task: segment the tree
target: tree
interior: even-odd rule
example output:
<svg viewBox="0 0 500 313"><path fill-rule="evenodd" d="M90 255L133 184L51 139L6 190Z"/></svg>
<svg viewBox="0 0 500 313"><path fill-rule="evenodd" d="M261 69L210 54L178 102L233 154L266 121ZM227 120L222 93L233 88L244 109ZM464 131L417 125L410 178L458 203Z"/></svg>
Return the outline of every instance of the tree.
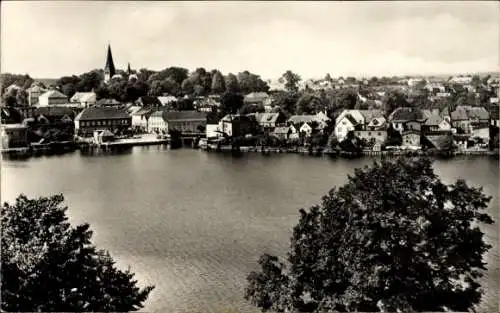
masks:
<svg viewBox="0 0 500 313"><path fill-rule="evenodd" d="M330 74L328 72L325 76L324 80L328 82L333 82L333 80Z"/></svg>
<svg viewBox="0 0 500 313"><path fill-rule="evenodd" d="M243 71L245 72L238 73L237 77L241 93L247 94L253 92L266 92L270 89L266 82L261 79L260 76L253 74L248 71Z"/></svg>
<svg viewBox="0 0 500 313"><path fill-rule="evenodd" d="M322 110L324 106L324 105L319 97L313 94L309 93L304 93L298 100L296 106L297 112L295 112L299 115L306 114L313 114Z"/></svg>
<svg viewBox="0 0 500 313"><path fill-rule="evenodd" d="M471 79L471 85L476 87L482 84L481 77L480 79L479 75L473 75Z"/></svg>
<svg viewBox="0 0 500 313"><path fill-rule="evenodd" d="M221 99L221 109L224 114L236 114L238 111L243 105L243 96L240 94L228 92L227 92L225 93L224 93Z"/></svg>
<svg viewBox="0 0 500 313"><path fill-rule="evenodd" d="M140 309L154 287L150 286L143 289L137 288L133 273L128 270L124 272L116 268L113 260L108 252L96 248L91 242L92 233L87 223L72 228L65 213L67 208L62 206L64 199L62 195L30 199L21 194L13 204L5 203L2 207L1 263L2 267L1 283L2 309L8 311L121 311L134 311Z"/></svg>
<svg viewBox="0 0 500 313"><path fill-rule="evenodd" d="M66 95L69 99L70 98L75 94L77 90L76 91L76 86L72 83L66 83L68 84L64 84L61 88L62 93Z"/></svg>
<svg viewBox="0 0 500 313"><path fill-rule="evenodd" d="M212 79L211 90L213 94L221 94L225 92L225 83L223 75L218 71L217 71L212 75Z"/></svg>
<svg viewBox="0 0 500 313"><path fill-rule="evenodd" d="M350 109L354 109L355 106L357 102L357 94L354 90L350 89L344 89L340 90L336 97L336 106L337 108Z"/></svg>
<svg viewBox="0 0 500 313"><path fill-rule="evenodd" d="M249 274L245 297L261 309L282 312L294 309L301 312L364 311L406 312L411 311L445 311L445 307L453 311L467 311L480 301L482 292L478 281L486 267L482 256L492 247L484 242L484 235L476 223L493 224L492 218L483 212L491 198L485 195L481 188L469 187L462 179L450 185L444 184L434 172L430 159L415 159L401 158L394 161L383 160L379 163L375 162L371 168L357 169L344 186L330 190L319 205L314 205L308 210L301 209L299 221L293 230L290 253L284 261L274 256L264 255L260 261L260 270Z"/></svg>
<svg viewBox="0 0 500 313"><path fill-rule="evenodd" d="M294 73L290 70L287 70L282 76L282 78L285 82L285 89L290 92L297 92L298 90L298 85L301 80L301 78L298 74Z"/></svg>
<svg viewBox="0 0 500 313"><path fill-rule="evenodd" d="M299 97L299 93L290 93L283 91L277 91L273 96L273 104L281 108L282 111L289 116L295 114L296 110L296 105Z"/></svg>
<svg viewBox="0 0 500 313"><path fill-rule="evenodd" d="M228 92L235 93L240 91L240 87L236 75L230 73L226 76L225 80L226 90Z"/></svg>
<svg viewBox="0 0 500 313"><path fill-rule="evenodd" d="M391 114L396 108L402 107L406 107L408 104L404 94L402 92L395 90L391 90L387 92L386 93L382 100L384 109L387 115Z"/></svg>
<svg viewBox="0 0 500 313"><path fill-rule="evenodd" d="M187 95L193 94L194 90L194 83L192 79L191 78L187 78L182 82L181 89L182 87L182 92Z"/></svg>

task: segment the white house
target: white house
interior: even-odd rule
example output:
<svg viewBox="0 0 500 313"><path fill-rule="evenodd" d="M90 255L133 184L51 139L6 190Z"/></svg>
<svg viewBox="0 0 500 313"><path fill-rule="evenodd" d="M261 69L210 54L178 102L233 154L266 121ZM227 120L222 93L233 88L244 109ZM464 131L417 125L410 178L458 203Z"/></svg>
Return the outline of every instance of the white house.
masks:
<svg viewBox="0 0 500 313"><path fill-rule="evenodd" d="M312 132L312 128L309 123L304 123L299 129L299 133L301 133L305 134L306 137L308 137L310 136Z"/></svg>
<svg viewBox="0 0 500 313"><path fill-rule="evenodd" d="M338 141L343 141L347 135L350 131L354 131L356 126L363 123L363 119L361 119L361 122L355 118L350 114L341 114L337 120L337 122L334 129L334 135L337 137Z"/></svg>
<svg viewBox="0 0 500 313"><path fill-rule="evenodd" d="M150 116L152 112L152 110L148 108L142 108L131 114L132 118L132 127L143 130L148 130L148 121Z"/></svg>
<svg viewBox="0 0 500 313"><path fill-rule="evenodd" d="M167 133L168 129L168 124L165 118L165 111L160 110L152 113L149 118L148 122L147 127L148 132L153 133Z"/></svg>
<svg viewBox="0 0 500 313"><path fill-rule="evenodd" d="M70 103L79 104L83 107L88 107L96 104L97 100L96 99L97 97L95 92L77 92L70 98Z"/></svg>
<svg viewBox="0 0 500 313"><path fill-rule="evenodd" d="M168 96L161 96L157 97L160 102L162 106L167 106L177 101L178 100L175 96L171 96L172 95Z"/></svg>
<svg viewBox="0 0 500 313"><path fill-rule="evenodd" d="M68 103L68 97L60 92L56 90L51 90L44 93L40 96L39 97L39 106L48 106L66 104Z"/></svg>

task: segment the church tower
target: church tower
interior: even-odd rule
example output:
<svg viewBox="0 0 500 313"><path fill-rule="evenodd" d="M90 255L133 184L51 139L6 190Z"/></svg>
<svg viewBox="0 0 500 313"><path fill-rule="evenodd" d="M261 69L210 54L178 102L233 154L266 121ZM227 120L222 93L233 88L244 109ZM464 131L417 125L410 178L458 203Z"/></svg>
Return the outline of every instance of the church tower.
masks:
<svg viewBox="0 0 500 313"><path fill-rule="evenodd" d="M109 82L109 81L115 74L115 68L112 56L111 49L110 45L108 43L108 47L106 63L104 70L105 77L104 80L105 83Z"/></svg>

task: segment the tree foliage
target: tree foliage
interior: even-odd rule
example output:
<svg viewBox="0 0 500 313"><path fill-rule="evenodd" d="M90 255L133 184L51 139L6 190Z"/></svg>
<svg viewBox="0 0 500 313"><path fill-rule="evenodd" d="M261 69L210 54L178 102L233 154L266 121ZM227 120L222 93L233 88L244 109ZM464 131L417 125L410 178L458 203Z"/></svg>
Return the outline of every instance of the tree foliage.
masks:
<svg viewBox="0 0 500 313"><path fill-rule="evenodd" d="M291 249L285 261L269 255L262 256L260 260L260 270L249 274L245 297L262 310L311 312L316 311L370 311L403 312L442 311L446 308L455 311L467 311L480 301L482 292L478 281L486 267L482 257L492 247L485 242L478 223L493 223L491 217L483 212L491 198L484 194L481 188L471 187L461 180L449 185L444 184L433 171L430 159L412 159L402 158L394 161L383 160L369 168L357 169L344 186L330 190L319 205L314 205L308 210L301 209L299 223L295 226L291 240Z"/></svg>
<svg viewBox="0 0 500 313"><path fill-rule="evenodd" d="M269 91L269 87L267 83L262 80L260 76L249 72L250 71L242 71L244 72L238 73L237 78L240 90L242 93L247 94L253 92L265 92Z"/></svg>
<svg viewBox="0 0 500 313"><path fill-rule="evenodd" d="M223 76L220 71L215 71L215 72L212 76L211 90L213 94L220 94L224 93L226 88L225 85L225 81Z"/></svg>
<svg viewBox="0 0 500 313"><path fill-rule="evenodd" d="M387 92L386 92L382 100L384 108L385 111L387 115L391 114L396 108L400 107L404 107L408 106L408 102L406 100L405 96L402 92L395 90L391 90Z"/></svg>
<svg viewBox="0 0 500 313"><path fill-rule="evenodd" d="M283 81L284 79L285 85L285 89L290 92L298 92L299 85L298 87L298 85L301 80L301 78L298 74L294 73L290 70L287 70L282 76Z"/></svg>
<svg viewBox="0 0 500 313"><path fill-rule="evenodd" d="M139 310L154 287L139 288L130 271L121 271L115 267L114 262L107 251L99 250L90 242L92 234L87 223L72 228L65 214L67 208L62 206L64 199L62 195L31 199L21 194L13 204L5 203L2 207L1 265L2 269L1 283L2 309L8 311L45 311L49 312L60 311L76 312L107 311L122 312Z"/></svg>
<svg viewBox="0 0 500 313"><path fill-rule="evenodd" d="M224 93L221 99L221 111L225 114L236 114L241 107L242 109L242 107L244 103L244 99L242 95L237 93L225 92L227 93Z"/></svg>

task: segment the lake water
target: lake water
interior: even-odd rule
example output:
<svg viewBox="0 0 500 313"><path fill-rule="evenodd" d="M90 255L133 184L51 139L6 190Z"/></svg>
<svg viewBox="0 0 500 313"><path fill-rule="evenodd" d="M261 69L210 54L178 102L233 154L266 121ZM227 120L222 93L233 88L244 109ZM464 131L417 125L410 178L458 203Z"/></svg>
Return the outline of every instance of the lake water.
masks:
<svg viewBox="0 0 500 313"><path fill-rule="evenodd" d="M351 160L284 154L265 156L258 154L249 154L239 157L188 149L168 150L161 147L136 147L129 152L115 155L85 156L77 152L68 155L34 158L24 161L2 161L2 201L11 201L21 192L29 196L38 196L64 193L69 208L68 213L73 223L89 222L94 232L94 241L98 247L109 250L121 268L131 267L141 285L152 284L156 285L143 311L183 312L214 312L229 309L239 312L248 312L252 310L242 299L247 274L256 267L259 256L265 252L282 255L287 251L292 228L297 222L299 208L316 204L331 187L342 185L354 168L373 163L369 158ZM498 199L499 162L490 158L478 157L435 161L435 170L447 183L463 177L472 185L483 186L486 193L493 196L489 211L498 224L486 227L489 243L498 243L499 204ZM487 257L490 269L484 283L487 293L481 306L485 312L499 311L498 301L500 274L498 244Z"/></svg>

